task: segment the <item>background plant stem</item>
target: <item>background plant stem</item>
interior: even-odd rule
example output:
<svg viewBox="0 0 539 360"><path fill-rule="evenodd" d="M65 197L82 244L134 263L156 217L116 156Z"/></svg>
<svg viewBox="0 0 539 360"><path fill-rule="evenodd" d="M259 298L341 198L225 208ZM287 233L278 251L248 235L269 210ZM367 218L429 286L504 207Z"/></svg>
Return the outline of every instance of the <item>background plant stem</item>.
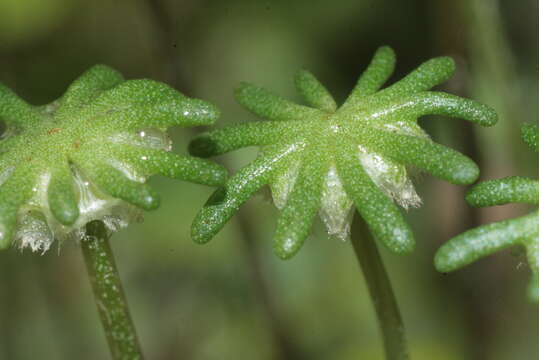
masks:
<svg viewBox="0 0 539 360"><path fill-rule="evenodd" d="M127 303L119 275L109 243L109 235L103 221L94 221L86 224L86 238L81 243L82 250L97 307L113 359L125 359L134 360L143 358L133 322L130 316Z"/></svg>
<svg viewBox="0 0 539 360"><path fill-rule="evenodd" d="M398 306L387 274L375 242L367 226L362 218L356 213L353 220L351 240L356 257L363 272L378 319L382 334L386 357L389 360L405 360L409 358L405 336L405 330Z"/></svg>
<svg viewBox="0 0 539 360"><path fill-rule="evenodd" d="M269 328L277 358L283 360L301 360L305 358L301 349L294 342L289 332L289 328L279 312L272 296L273 292L266 278L261 261L259 253L259 246L255 241L256 237L256 230L253 226L251 221L243 210L237 215L237 219L241 232L242 240L245 245L245 254L246 260L252 280L253 289L259 301L261 302L267 318Z"/></svg>

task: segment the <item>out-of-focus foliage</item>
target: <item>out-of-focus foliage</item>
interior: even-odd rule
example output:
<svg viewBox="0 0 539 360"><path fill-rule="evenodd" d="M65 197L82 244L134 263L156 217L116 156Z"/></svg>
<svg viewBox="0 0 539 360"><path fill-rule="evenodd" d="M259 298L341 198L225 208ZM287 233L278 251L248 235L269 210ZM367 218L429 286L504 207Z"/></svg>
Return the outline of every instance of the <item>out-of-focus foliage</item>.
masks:
<svg viewBox="0 0 539 360"><path fill-rule="evenodd" d="M0 11L1 18L27 34L17 40L5 30L0 31L0 80L31 103L47 103L59 97L73 79L96 62L118 68L127 78L150 78L165 82L190 97L202 98L216 104L223 111L219 125L255 120L234 102L231 90L242 80L262 84L285 97L299 101L289 82L297 68L309 68L331 90L338 104L342 102L377 47L385 43L395 48L400 60L391 82L404 76L425 58L446 55L456 58L457 73L441 90L480 101L498 110L509 97L501 90L521 89L520 106L508 105L497 126L488 129L433 117L420 123L436 142L455 148L477 161L484 180L514 175L539 178L537 160L518 138L503 130L524 121L536 121L539 110L539 45L537 41L539 5L536 0L508 1L477 0L500 14L503 33L482 22L481 9L469 9L474 0L436 1L358 0L178 1L168 0L70 1L58 8L55 1L0 0L0 4L38 4L23 12L28 16L35 10L37 20L24 23ZM255 197L241 210L252 227L250 246L243 238L246 226L235 219L206 247L190 242L190 223L213 190L158 177L149 182L162 196L160 211L146 214L145 222L115 234L112 243L142 344L149 359L278 359L277 334L287 339L305 359L382 359L381 341L369 297L349 243L327 238L320 223L315 221L312 239L289 262L282 262L271 254L271 239L276 223L276 210L261 197ZM417 181L424 205L405 214L415 231L418 246L412 257L399 257L383 252L408 331L413 360L530 359L539 358L539 344L528 339L539 330L539 315L536 308L526 304L521 292L526 280L525 254L505 252L450 275L439 274L431 264L436 249L447 239L484 222L519 216L523 209L507 206L472 211L465 203L462 188L428 178ZM107 349L78 247L67 242L58 253L50 250L45 256L9 251L0 252L0 359L107 359ZM280 326L275 327L253 272L253 263L262 271ZM253 160L257 153L248 149L220 157L234 171ZM499 63L509 54L513 61L514 77L495 81ZM184 155L192 134L171 130L176 152ZM509 45L478 58L477 51L503 40ZM482 149L492 149L511 160L502 162ZM470 37L487 36L495 40L476 39L472 50ZM512 146L501 148L499 138ZM48 27L36 27L43 20Z"/></svg>
<svg viewBox="0 0 539 360"><path fill-rule="evenodd" d="M72 7L74 7L74 0L2 0L0 3L0 48L14 46L31 42L40 39L49 34L57 28L60 23L66 21Z"/></svg>

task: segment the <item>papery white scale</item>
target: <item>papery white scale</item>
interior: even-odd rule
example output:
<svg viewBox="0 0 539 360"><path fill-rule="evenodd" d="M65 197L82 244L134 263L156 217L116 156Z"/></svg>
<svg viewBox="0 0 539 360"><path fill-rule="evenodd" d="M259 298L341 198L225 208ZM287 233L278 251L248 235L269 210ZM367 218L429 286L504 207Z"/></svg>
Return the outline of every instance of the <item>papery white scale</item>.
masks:
<svg viewBox="0 0 539 360"><path fill-rule="evenodd" d="M384 193L390 197L401 206L406 209L413 207L419 207L422 201L416 192L413 184L409 177L405 166L389 159L385 158L378 154L369 151L362 146L358 146L359 152L359 159L364 169L373 181Z"/></svg>
<svg viewBox="0 0 539 360"><path fill-rule="evenodd" d="M362 146L358 146L358 161L365 170L373 182L387 195L404 208L417 207L421 206L421 200L416 192L413 184L407 173L406 167L380 155L369 151ZM346 193L335 166L331 165L326 175L322 192L319 215L326 227L328 235L344 241L349 239L351 222L353 213L353 202ZM289 167L287 171L277 174L270 186L274 203L279 210L283 209L296 181L300 165L300 161L295 161Z"/></svg>

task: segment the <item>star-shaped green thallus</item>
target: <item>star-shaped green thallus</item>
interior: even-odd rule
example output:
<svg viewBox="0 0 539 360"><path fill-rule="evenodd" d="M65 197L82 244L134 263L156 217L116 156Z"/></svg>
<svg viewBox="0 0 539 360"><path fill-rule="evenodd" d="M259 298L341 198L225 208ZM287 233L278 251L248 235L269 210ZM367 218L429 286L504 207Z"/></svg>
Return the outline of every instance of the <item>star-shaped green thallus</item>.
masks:
<svg viewBox="0 0 539 360"><path fill-rule="evenodd" d="M479 171L475 163L464 155L433 142L417 123L419 117L430 114L458 117L489 127L497 122L497 115L492 109L475 101L440 92L426 91L434 86L447 80L455 70L452 58L440 57L427 61L400 81L384 89L380 89L394 71L395 55L390 47L381 47L345 102L339 107L324 86L309 72L300 70L295 79L296 87L309 106L298 105L256 86L244 83L236 91L237 101L253 113L271 121L260 121L227 127L199 135L190 145L191 154L203 157L218 155L246 146L262 146L258 158L229 179L225 186L217 190L197 216L192 227L192 236L196 242L205 243L217 233L247 199L264 185L270 184L277 207L281 209L274 238L274 249L280 258L289 258L296 253L310 232L314 217L319 212L331 235L347 238L351 210L353 203L376 238L397 254L413 251L414 243L412 232L393 200L405 207L419 205L420 201L407 174L407 167L418 168L455 184L470 184L477 179Z"/></svg>
<svg viewBox="0 0 539 360"><path fill-rule="evenodd" d="M484 225L465 232L451 239L440 248L435 257L435 267L442 272L448 272L456 270L484 257L513 246L521 245L526 251L529 266L533 274L528 290L528 296L531 301L539 304L539 210L536 210L525 216ZM511 203L521 203L539 205L539 181L524 177L513 176L505 178L483 182L477 185L468 192L466 199L471 206L482 207L500 205ZM525 142L536 151L539 152L539 128L533 125L525 124L522 128L522 135Z"/></svg>
<svg viewBox="0 0 539 360"><path fill-rule="evenodd" d="M173 125L190 126L211 124L218 118L218 110L212 105L200 100L188 98L165 84L146 79L125 81L121 74L106 66L98 65L91 68L73 83L61 98L45 106L31 106L0 84L0 119L7 127L0 141L0 248L7 248L15 238L23 246L29 246L36 250L46 250L54 238L62 239L82 229L87 222L98 219L113 227L129 212L137 208L151 210L159 207L159 196L145 182L150 175L157 174L208 185L221 185L227 176L222 167L206 160L171 153L171 143L166 134L166 129Z"/></svg>

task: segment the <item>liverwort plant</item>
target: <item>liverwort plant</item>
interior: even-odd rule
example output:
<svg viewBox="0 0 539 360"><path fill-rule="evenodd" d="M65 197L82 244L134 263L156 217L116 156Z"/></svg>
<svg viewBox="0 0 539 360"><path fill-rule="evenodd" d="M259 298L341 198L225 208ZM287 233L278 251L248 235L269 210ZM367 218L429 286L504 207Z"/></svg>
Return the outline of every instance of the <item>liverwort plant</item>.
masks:
<svg viewBox="0 0 539 360"><path fill-rule="evenodd" d="M268 120L230 126L205 133L195 138L189 148L192 155L210 157L248 146L260 146L260 153L255 161L243 168L214 193L197 216L192 227L192 237L196 242L205 243L211 239L252 195L265 185L270 185L275 205L281 210L274 237L274 250L279 257L287 259L296 254L309 234L315 215L319 213L329 233L345 240L348 236L354 206L375 238L394 253L408 253L414 249L413 234L396 204L405 208L418 206L420 201L408 174L411 168L417 168L455 184L470 184L478 178L479 170L471 159L453 150L433 142L416 122L422 115L443 115L465 119L488 127L496 123L497 115L492 109L477 102L441 92L428 90L445 81L453 74L455 66L452 58L442 57L429 60L398 82L380 90L395 68L395 54L389 47L381 47L344 103L338 106L325 87L309 72L301 70L294 79L296 87L308 106L295 104L260 87L245 83L236 90L236 99L251 112ZM371 252L359 257L362 267L374 267L374 271L365 271L371 292L376 302L393 308L376 308L382 325L388 358L407 358L403 342L403 331L395 302L381 299L393 296L388 283L378 287L380 281L388 282L375 246L360 246L353 235L354 250ZM371 257L368 264L360 260Z"/></svg>
<svg viewBox="0 0 539 360"><path fill-rule="evenodd" d="M159 198L156 192L146 184L147 178L155 174L212 186L223 184L227 174L224 168L206 160L174 154L166 130L173 125L191 126L212 124L218 118L218 110L212 105L200 100L188 98L165 84L146 79L125 81L120 73L106 66L96 65L75 80L62 97L48 105L32 106L22 100L6 87L0 85L0 119L6 127L0 141L0 248L6 248L14 244L22 249L27 248L41 252L48 250L54 240L63 241L70 238L80 240L101 317L114 359L142 359L108 241L111 232L125 226L131 221L140 218L142 210L153 210L159 206Z"/></svg>
<svg viewBox="0 0 539 360"><path fill-rule="evenodd" d="M282 210L275 235L275 251L281 258L289 258L297 252L308 235L315 215L319 212L330 233L344 239L348 236L350 212L353 205L366 221L376 238L397 254L409 252L415 247L412 233L394 202L406 207L419 206L420 200L408 175L408 167L416 167L455 184L469 184L477 179L479 171L474 162L462 154L433 142L417 123L417 118L423 115L434 114L460 117L488 127L496 122L496 115L493 110L477 102L441 92L425 91L449 78L454 70L454 62L445 56L427 62L400 81L382 90L378 90L393 72L396 57L390 48L382 47L376 53L371 63L344 104L338 108L328 91L308 71L300 71L296 77L296 87L310 106L297 105L253 85L243 83L236 91L236 99L253 113L270 120L226 127L203 134L194 139L190 145L190 153L205 157L217 155L246 146L261 146L261 152L256 160L229 179L225 187L217 190L197 217L193 225L192 235L195 241L203 243L211 239L250 196L266 184L270 185L276 206Z"/></svg>
<svg viewBox="0 0 539 360"><path fill-rule="evenodd" d="M438 251L435 258L435 267L442 272L448 272L456 270L494 253L515 246L520 246L525 249L532 276L528 289L528 298L535 303L539 303L539 210L535 210L528 215L480 226L465 232L453 238L443 245ZM469 204L476 207L496 206L510 203L539 204L539 181L524 177L513 176L505 178L487 181L478 184L468 192L466 199ZM526 124L522 126L522 138L534 151L539 152L539 129L536 125Z"/></svg>

